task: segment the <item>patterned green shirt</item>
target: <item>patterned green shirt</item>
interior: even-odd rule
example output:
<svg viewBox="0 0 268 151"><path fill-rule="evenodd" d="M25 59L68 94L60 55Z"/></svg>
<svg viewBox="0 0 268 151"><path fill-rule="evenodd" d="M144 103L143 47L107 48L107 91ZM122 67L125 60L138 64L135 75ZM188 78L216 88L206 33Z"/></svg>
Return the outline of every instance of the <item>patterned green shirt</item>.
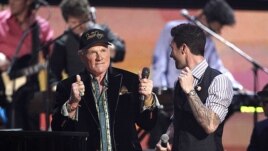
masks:
<svg viewBox="0 0 268 151"><path fill-rule="evenodd" d="M92 93L94 94L94 98L99 118L100 126L100 131L101 147L100 145L101 151L112 151L111 139L110 130L109 118L108 105L107 93L107 89L106 85L108 85L108 78L106 73L105 77L104 84L102 91L100 91L99 85L97 80L91 75L92 85Z"/></svg>

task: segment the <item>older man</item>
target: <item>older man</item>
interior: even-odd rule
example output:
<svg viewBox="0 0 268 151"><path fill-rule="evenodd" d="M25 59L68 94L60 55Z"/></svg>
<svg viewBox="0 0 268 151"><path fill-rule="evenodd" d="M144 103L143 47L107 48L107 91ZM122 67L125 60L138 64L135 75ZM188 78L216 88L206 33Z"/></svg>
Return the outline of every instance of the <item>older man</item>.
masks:
<svg viewBox="0 0 268 151"><path fill-rule="evenodd" d="M153 84L151 80L147 79L143 79L137 75L121 69L110 67L110 53L109 49L110 45L107 36L103 30L97 29L92 29L82 34L80 41L80 46L79 55L86 68L86 70L57 84L55 114L53 115L52 126L52 130L57 131L83 131L89 133L88 143L87 143L89 150L116 151L142 151L136 131L136 124L147 130L151 129L155 125L157 109L155 108L156 98L152 93ZM145 98L143 103L140 98L141 94Z"/></svg>

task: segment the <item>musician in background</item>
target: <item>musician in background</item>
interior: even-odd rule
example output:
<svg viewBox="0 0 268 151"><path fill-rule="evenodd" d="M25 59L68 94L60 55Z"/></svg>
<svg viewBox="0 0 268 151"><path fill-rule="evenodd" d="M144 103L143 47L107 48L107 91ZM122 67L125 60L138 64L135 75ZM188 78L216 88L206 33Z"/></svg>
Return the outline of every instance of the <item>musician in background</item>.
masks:
<svg viewBox="0 0 268 151"><path fill-rule="evenodd" d="M160 38L157 43L154 51L153 62L153 80L156 87L163 88L169 88L173 89L176 78L179 73L179 70L176 70L174 61L169 56L171 51L170 44L172 38L169 31L171 30L171 28L182 23L190 22L186 20L174 20L167 23L161 33ZM223 0L211 0L206 4L201 13L196 16L196 19L216 33L220 34L223 27L227 26L231 26L235 24L235 18L233 10L228 4L228 3ZM211 67L218 70L227 75L233 83L233 87L236 89L243 89L242 85L235 81L231 73L224 67L222 62L217 51L215 44L210 36L207 32L206 37L205 57Z"/></svg>
<svg viewBox="0 0 268 151"><path fill-rule="evenodd" d="M170 34L171 28L182 23L186 23L190 21L184 20L174 20L167 23L161 33L159 40L156 45L153 58L153 80L156 87L163 88L169 88L174 89L174 84L177 79L176 78L180 71L175 68L175 64L173 60L169 57L171 51L170 44L172 38ZM235 24L235 18L233 10L226 1L222 0L211 0L206 4L201 13L195 16L196 19L216 33L221 35L221 30L226 26L231 26ZM207 32L206 37L205 57L211 67L220 71L229 77L233 84L233 88L238 89L243 89L242 85L237 82L229 71L224 67L222 62L217 51L215 44L210 36Z"/></svg>
<svg viewBox="0 0 268 151"><path fill-rule="evenodd" d="M268 149L268 142L267 144L268 136L268 120L267 118L263 120L256 123L253 130L251 137L249 147L248 145L247 151L267 151ZM263 89L263 90L257 93L258 95L263 108L265 116L268 117L268 84L266 84Z"/></svg>
<svg viewBox="0 0 268 151"><path fill-rule="evenodd" d="M166 89L173 91L175 83L180 72L180 70L176 69L174 60L170 57L171 49L170 45L172 38L170 32L173 27L183 23L188 23L188 20L172 20L167 23L161 33L158 41L155 48L153 58L152 70L153 74L152 78L155 86L158 90L156 91L168 90ZM221 34L223 27L227 26L231 26L235 24L235 18L233 10L226 1L222 0L209 0L206 4L202 10L195 18L213 31L218 34ZM206 32L206 41L205 52L204 56L210 67L218 70L222 73L226 75L232 82L233 88L239 90L243 90L243 86L235 80L231 73L225 68L221 59L220 58L215 45L210 35ZM151 147L154 147L155 143L157 143L162 133L158 130L154 130L159 134L153 138L149 141ZM164 129L163 127L159 129Z"/></svg>
<svg viewBox="0 0 268 151"><path fill-rule="evenodd" d="M61 13L68 27L64 34L66 34L58 40L57 40L54 46L50 61L51 65L51 70L54 75L51 80L51 83L56 83L61 80L62 80L63 76L62 77L63 70L69 76L74 75L78 73L83 70L84 66L79 57L77 53L79 46L79 38L81 34L89 29L93 29L95 28L104 30L108 37L109 41L113 44L111 50L111 62L119 62L123 61L125 54L125 45L124 41L109 29L107 25L97 24L96 21L95 11L93 7L91 7L87 0L63 0L60 4Z"/></svg>
<svg viewBox="0 0 268 151"><path fill-rule="evenodd" d="M50 27L49 23L43 18L37 15L36 14L38 3L34 0L9 0L9 7L1 12L0 13L0 51L5 58L0 64L1 72L7 72L12 79L17 77L20 70L30 66L37 65L39 58L46 54L43 53L49 51L47 50L40 51L42 45L51 40L53 36L53 32ZM39 86L37 73L30 76L28 76L25 84L17 90L14 90L15 92L12 97L11 113L9 115L9 128L20 128L24 130L39 130L39 120L32 120L28 114L31 109L27 107L29 102L33 97L34 93L35 92L39 91ZM11 114L15 113L14 116Z"/></svg>

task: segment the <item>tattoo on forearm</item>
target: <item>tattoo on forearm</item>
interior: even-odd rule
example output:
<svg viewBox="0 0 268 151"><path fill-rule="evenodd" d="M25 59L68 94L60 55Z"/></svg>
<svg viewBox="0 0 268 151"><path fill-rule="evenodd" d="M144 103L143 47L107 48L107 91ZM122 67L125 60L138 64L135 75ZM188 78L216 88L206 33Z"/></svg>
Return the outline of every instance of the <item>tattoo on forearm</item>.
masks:
<svg viewBox="0 0 268 151"><path fill-rule="evenodd" d="M216 127L218 126L220 122L219 118L212 110L208 108L203 104L198 96L199 95L194 95L189 97L189 103L191 108L193 112L193 114L196 119L201 126L202 127L206 130L208 130L212 127Z"/></svg>

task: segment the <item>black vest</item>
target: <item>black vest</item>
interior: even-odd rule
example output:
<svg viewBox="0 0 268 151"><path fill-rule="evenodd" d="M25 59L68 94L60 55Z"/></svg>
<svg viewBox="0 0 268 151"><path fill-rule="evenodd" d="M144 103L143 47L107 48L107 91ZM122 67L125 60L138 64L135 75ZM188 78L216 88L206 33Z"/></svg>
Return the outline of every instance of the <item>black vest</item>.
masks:
<svg viewBox="0 0 268 151"><path fill-rule="evenodd" d="M215 132L211 134L207 134L204 130L199 124L196 120L193 114L185 94L182 90L178 81L175 88L174 103L174 139L172 151L223 151L222 140L223 127L223 123L219 125L219 126ZM206 99L208 96L208 89L211 83L216 76L220 74L220 72L212 68L208 67L205 72L200 82L199 86L201 87L201 91L196 91L201 100L205 105Z"/></svg>

